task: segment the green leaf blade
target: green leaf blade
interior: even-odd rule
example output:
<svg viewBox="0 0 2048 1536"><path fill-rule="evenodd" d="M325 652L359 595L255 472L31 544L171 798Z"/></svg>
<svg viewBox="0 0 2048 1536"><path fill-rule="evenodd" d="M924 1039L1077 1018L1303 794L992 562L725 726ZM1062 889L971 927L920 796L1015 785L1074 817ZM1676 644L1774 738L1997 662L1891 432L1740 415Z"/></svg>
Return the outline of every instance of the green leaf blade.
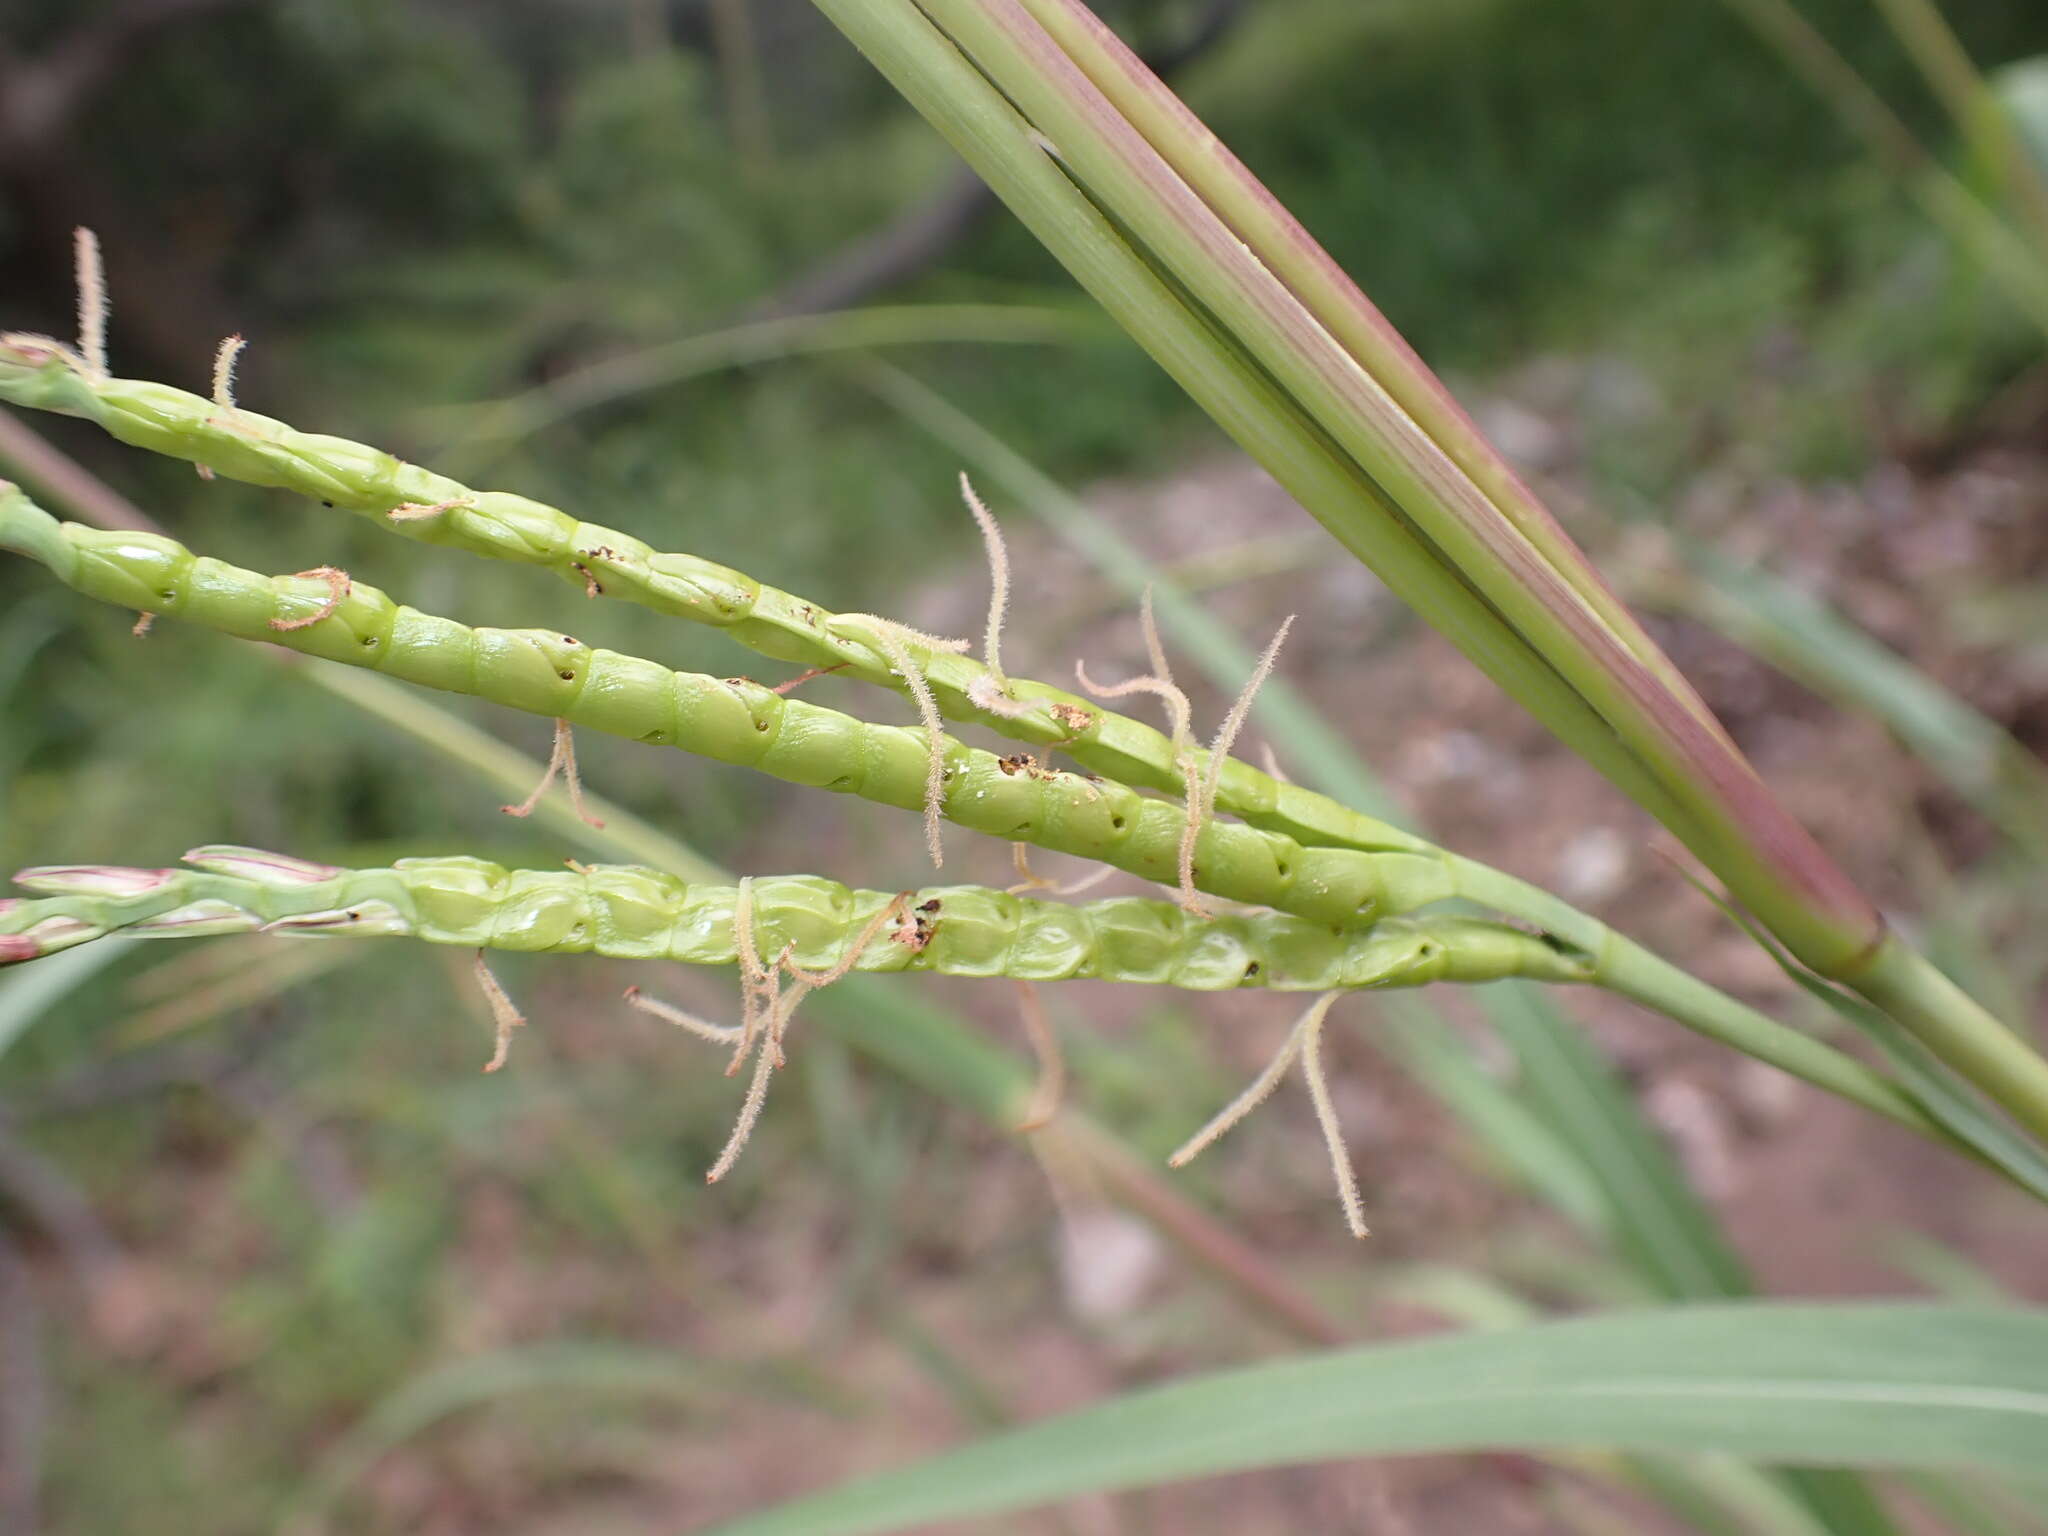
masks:
<svg viewBox="0 0 2048 1536"><path fill-rule="evenodd" d="M1125 1396L717 1528L714 1536L847 1536L1012 1510L1087 1493L1327 1459L1510 1447L1719 1452L1795 1465L1962 1466L2038 1479L2048 1460L2048 1315L1928 1304L1744 1303L1612 1314L1496 1333L1435 1338L1228 1371Z"/></svg>

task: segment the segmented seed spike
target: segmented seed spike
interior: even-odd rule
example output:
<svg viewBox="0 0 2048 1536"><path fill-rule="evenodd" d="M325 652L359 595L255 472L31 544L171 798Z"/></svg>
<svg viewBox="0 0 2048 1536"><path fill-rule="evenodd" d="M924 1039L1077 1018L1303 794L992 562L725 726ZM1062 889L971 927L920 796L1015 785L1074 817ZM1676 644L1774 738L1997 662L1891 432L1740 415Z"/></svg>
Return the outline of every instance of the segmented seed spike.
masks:
<svg viewBox="0 0 2048 1536"><path fill-rule="evenodd" d="M810 876L756 877L738 887L693 885L653 870L601 865L574 870L510 870L472 858L410 859L382 869L340 869L243 849L214 849L203 868L154 870L93 866L26 871L17 879L41 898L0 900L0 936L36 938L5 946L12 959L25 960L116 931L163 938L261 930L315 936L410 937L436 944L738 967L757 1038L788 964L819 978L847 968L1051 981L1083 977L1218 991L1246 986L1305 991L1526 977L1563 982L1595 979L1597 963L1509 925L1468 918L1385 919L1369 928L1343 929L1268 912L1240 912L1198 923L1169 902L1133 896L1070 905L971 886L929 888L908 895L855 890ZM756 936L773 933L782 946L774 963L763 963ZM171 915L205 910L203 929Z"/></svg>
<svg viewBox="0 0 2048 1536"><path fill-rule="evenodd" d="M85 417L124 441L254 485L277 486L373 520L389 532L491 558L548 567L579 588L724 629L741 643L782 660L798 660L888 685L890 664L858 625L841 630L831 609L696 556L656 550L639 539L510 492L479 491L365 445L297 430L287 423L151 382L106 378L67 344L46 337L0 333L0 401ZM1017 740L1060 747L1088 769L1136 787L1178 792L1180 754L1160 732L1131 718L1086 705L1079 697L1042 683L1011 679L1002 685L960 645L935 645L926 675L942 716L995 723ZM1426 852L1429 845L1413 835L1241 764L1222 781L1219 804L1245 822L1317 846Z"/></svg>
<svg viewBox="0 0 2048 1536"><path fill-rule="evenodd" d="M647 661L589 647L559 632L474 629L399 605L374 588L356 582L327 619L292 631L274 630L268 619L301 615L303 599L265 576L197 556L163 536L100 532L51 519L16 488L0 488L0 546L37 558L79 591L432 687L464 693L634 739L670 745L800 783L862 795L877 802L932 811L977 832L1103 861L1147 880L1175 879L1187 812L1147 798L1121 783L1062 772L1018 773L997 755L938 736L939 762L934 762L933 722L909 729L871 724L746 681L670 671ZM1392 851L1307 847L1281 834L1220 821L1203 828L1201 890L1231 901L1269 906L1350 926L1458 894L1459 866L1440 850ZM866 645L881 647L874 621L865 622ZM1185 802L1189 781L1183 769L1175 783Z"/></svg>

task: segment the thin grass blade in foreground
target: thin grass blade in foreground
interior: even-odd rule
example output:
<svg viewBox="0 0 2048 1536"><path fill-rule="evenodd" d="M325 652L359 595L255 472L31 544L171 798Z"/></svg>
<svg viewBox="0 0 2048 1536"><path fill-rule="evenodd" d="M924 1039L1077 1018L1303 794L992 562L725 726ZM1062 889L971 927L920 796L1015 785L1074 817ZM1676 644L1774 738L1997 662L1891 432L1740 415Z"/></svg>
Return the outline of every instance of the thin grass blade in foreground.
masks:
<svg viewBox="0 0 2048 1536"><path fill-rule="evenodd" d="M1791 677L1844 708L1858 709L1880 720L1950 786L2036 859L2048 858L2048 766L1997 723L1811 595L1762 568L1739 568L1709 548L1679 547L1684 568L1653 580L1647 600L1688 612Z"/></svg>
<svg viewBox="0 0 2048 1536"><path fill-rule="evenodd" d="M1739 1303L1614 1314L1511 1330L1339 1352L1187 1380L1005 1433L962 1450L717 1528L707 1536L851 1536L1020 1509L1074 1495L1330 1459L1490 1448L1588 1448L1728 1454L1807 1466L1963 1467L2039 1481L2048 1429L2048 1315L1937 1304Z"/></svg>

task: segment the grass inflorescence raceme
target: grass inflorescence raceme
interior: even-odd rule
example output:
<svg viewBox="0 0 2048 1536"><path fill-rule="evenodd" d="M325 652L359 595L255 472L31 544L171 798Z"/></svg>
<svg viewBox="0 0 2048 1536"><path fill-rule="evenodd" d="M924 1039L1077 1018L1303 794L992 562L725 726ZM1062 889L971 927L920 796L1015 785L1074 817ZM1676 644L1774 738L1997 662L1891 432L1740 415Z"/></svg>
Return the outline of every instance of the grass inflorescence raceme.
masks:
<svg viewBox="0 0 2048 1536"><path fill-rule="evenodd" d="M669 551L514 493L476 490L358 442L305 432L237 405L231 389L237 338L222 345L212 398L112 375L106 363L95 245L82 238L80 345L15 332L0 336L0 401L91 419L119 440L194 463L206 475L289 489L413 539L554 570L592 598L613 596L723 630L761 654L810 669L783 686L691 673L588 645L559 630L474 628L402 604L331 565L273 578L196 553L160 533L98 530L59 520L0 482L0 547L34 558L75 590L138 611L138 634L158 615L554 718L557 743L542 788L561 771L578 794L571 728L578 724L924 814L933 864L941 863L940 819L1014 844L1024 890L1043 889L1022 854L1026 844L1080 856L1178 891L1178 908L1132 900L1076 906L968 887L889 898L803 877L732 887L728 902L650 871L503 872L475 861L408 861L387 871L349 871L236 853L196 871L127 873L99 866L29 873L42 898L0 908L0 961L28 959L112 929L171 936L247 930L381 932L464 944L738 963L747 1017L734 1067L766 1030L755 1086L722 1172L756 1112L795 998L852 970L921 970L1033 980L1079 977L1328 990L1511 977L1601 985L1921 1132L1956 1141L1908 1088L1720 993L1552 895L1230 756L1252 695L1273 669L1288 626L1275 635L1207 751L1196 746L1189 709L1145 608L1150 673L1106 686L1075 670L1091 699L1004 672L999 654L1010 572L998 522L962 478L964 498L987 544L992 592L982 654L879 615L837 612L696 556ZM894 690L917 702L919 726L888 726L787 696L794 685L825 671ZM786 897L836 934L757 941L755 920ZM986 725L1037 750L1001 756L945 735L942 720ZM478 974L504 1044L521 1016L480 960ZM1168 733L1102 705L1136 693L1166 705ZM1523 924L1408 913L1462 900ZM445 920L455 888L469 893L462 922Z"/></svg>

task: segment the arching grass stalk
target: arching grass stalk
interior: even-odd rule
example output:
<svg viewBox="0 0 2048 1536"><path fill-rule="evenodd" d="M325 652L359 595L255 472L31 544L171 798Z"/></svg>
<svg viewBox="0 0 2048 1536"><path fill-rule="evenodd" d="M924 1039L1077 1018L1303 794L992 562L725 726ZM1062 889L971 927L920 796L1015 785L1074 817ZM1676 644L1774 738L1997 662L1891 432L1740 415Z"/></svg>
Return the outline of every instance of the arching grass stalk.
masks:
<svg viewBox="0 0 2048 1536"><path fill-rule="evenodd" d="M1269 195L1076 0L817 0L817 4L952 143L1127 330L1314 515L1509 692L1680 838L1806 967L1861 990L2042 1139L2048 1139L2048 1063L1890 934L1871 903L1797 824L1542 510L1497 470L1431 376Z"/></svg>
<svg viewBox="0 0 2048 1536"><path fill-rule="evenodd" d="M324 580L269 578L196 556L164 536L92 530L58 522L9 485L0 489L0 546L34 557L82 592L413 681L762 769L774 775L915 810L922 805L927 748L920 730L868 724L740 680L708 678L589 648L553 631L476 630L396 605L375 589L354 583L337 603ZM1417 841L1419 852L1306 847L1277 833L1212 820L1198 839L1198 873L1209 894L1280 909L1342 931L1446 899L1463 896L1538 925L1597 983L1607 983L1687 1025L1918 1130L1944 1137L1908 1093L1847 1057L1717 993L1546 893ZM948 741L947 815L969 828L1105 861L1151 880L1173 884L1186 817L1182 809L1115 783L1025 767ZM315 622L280 630L273 621L311 613Z"/></svg>

